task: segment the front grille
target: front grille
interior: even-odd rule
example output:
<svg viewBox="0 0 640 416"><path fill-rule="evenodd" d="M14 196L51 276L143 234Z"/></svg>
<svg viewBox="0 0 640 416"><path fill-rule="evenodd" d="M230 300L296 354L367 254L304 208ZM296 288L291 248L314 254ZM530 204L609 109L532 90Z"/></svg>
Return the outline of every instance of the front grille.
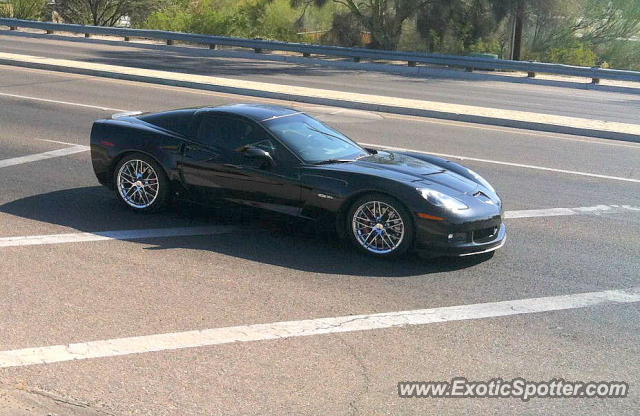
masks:
<svg viewBox="0 0 640 416"><path fill-rule="evenodd" d="M498 231L498 227L492 227L473 231L473 241L477 243L488 242L495 238Z"/></svg>

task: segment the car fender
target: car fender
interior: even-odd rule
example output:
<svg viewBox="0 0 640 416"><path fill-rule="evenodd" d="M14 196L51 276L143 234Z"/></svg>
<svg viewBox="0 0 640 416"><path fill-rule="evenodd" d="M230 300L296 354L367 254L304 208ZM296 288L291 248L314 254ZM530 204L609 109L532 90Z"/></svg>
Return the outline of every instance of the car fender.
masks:
<svg viewBox="0 0 640 416"><path fill-rule="evenodd" d="M349 208L354 201L364 195L372 193L381 193L396 199L406 207L409 212L416 212L424 202L417 191L408 185L389 179L377 177L373 178L366 174L345 173L333 170L302 173L303 189L303 206L302 215L309 218L317 219L329 216L334 218L340 235L344 235L342 226L346 214Z"/></svg>

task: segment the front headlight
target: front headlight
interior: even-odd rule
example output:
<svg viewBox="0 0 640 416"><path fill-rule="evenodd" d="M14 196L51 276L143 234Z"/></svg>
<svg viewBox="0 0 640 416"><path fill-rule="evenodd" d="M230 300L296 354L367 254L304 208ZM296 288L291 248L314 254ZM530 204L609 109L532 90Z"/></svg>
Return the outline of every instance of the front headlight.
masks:
<svg viewBox="0 0 640 416"><path fill-rule="evenodd" d="M425 199L430 203L436 206L444 208L451 211L456 211L468 209L469 207L461 201L455 198L434 190L426 188L417 189Z"/></svg>

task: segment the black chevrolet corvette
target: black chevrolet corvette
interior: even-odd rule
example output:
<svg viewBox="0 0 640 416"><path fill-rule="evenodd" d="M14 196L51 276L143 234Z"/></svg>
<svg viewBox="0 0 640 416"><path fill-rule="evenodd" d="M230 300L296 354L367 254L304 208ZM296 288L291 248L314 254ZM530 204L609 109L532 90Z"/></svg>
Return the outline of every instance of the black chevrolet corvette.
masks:
<svg viewBox="0 0 640 416"><path fill-rule="evenodd" d="M214 200L225 200L334 224L340 235L349 239L362 251L380 257L393 256L411 250L430 255L466 255L490 252L502 246L506 238L506 228L502 221L503 210L501 200L490 184L476 173L458 164L427 154L364 148L334 129L302 112L275 105L239 105L185 109L150 114L124 113L94 123L91 135L91 154L95 174L101 183L115 190L116 197L136 212L150 212L165 207L172 198L183 198L205 203Z"/></svg>

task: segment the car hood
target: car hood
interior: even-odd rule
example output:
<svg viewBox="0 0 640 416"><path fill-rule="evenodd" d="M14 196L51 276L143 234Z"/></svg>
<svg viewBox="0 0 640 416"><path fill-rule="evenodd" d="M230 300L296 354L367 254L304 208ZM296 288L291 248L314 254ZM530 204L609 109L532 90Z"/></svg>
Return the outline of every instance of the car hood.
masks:
<svg viewBox="0 0 640 416"><path fill-rule="evenodd" d="M446 190L451 194L473 194L480 187L478 183L445 168L410 156L394 152L381 151L376 154L353 162L327 165L324 167L349 172L363 174L368 174L393 180L409 183L416 187L434 187Z"/></svg>

